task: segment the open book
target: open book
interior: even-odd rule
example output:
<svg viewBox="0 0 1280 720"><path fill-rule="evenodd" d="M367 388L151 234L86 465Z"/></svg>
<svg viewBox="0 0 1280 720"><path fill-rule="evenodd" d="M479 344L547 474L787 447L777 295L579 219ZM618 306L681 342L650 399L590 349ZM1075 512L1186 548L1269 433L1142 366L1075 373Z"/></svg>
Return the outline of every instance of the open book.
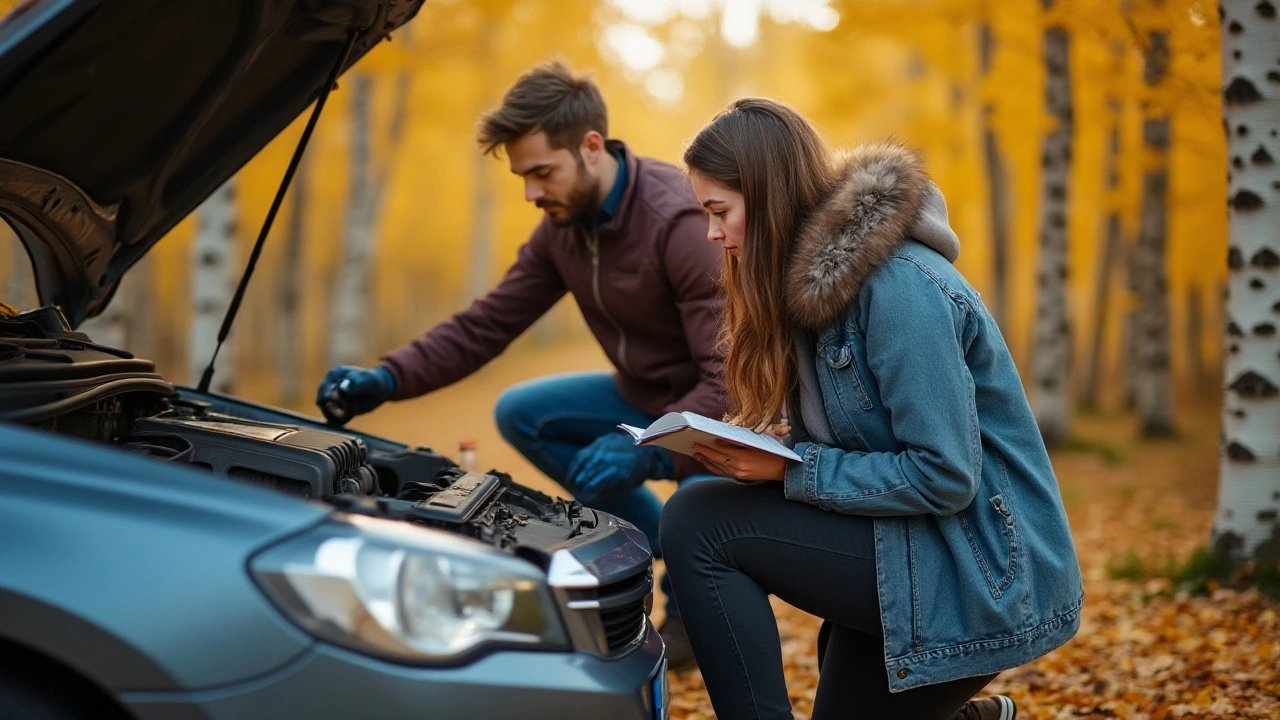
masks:
<svg viewBox="0 0 1280 720"><path fill-rule="evenodd" d="M636 445L653 445L691 456L695 453L693 443L714 446L714 440L719 439L740 445L761 450L795 461L802 461L801 457L772 436L711 419L691 412L672 412L661 417L644 429L624 424L618 426L634 437Z"/></svg>

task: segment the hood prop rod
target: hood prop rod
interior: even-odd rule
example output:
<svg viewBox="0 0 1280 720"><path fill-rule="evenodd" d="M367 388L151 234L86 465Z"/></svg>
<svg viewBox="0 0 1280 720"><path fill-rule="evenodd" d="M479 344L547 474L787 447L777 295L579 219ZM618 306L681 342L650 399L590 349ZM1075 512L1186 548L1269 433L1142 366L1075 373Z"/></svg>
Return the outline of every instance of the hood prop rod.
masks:
<svg viewBox="0 0 1280 720"><path fill-rule="evenodd" d="M353 29L349 33L337 60L321 90L312 113L297 145L259 234L237 288L220 328L214 353L199 382L198 391L205 394L209 391L218 354L228 336L272 225L281 206L329 94L336 85L337 79L351 52L358 37L358 31Z"/></svg>

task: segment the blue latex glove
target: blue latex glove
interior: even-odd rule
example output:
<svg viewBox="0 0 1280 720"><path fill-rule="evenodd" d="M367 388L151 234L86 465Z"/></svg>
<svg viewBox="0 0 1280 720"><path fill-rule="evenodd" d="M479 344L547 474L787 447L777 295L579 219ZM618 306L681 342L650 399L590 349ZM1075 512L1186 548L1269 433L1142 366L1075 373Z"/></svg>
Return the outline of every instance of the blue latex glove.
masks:
<svg viewBox="0 0 1280 720"><path fill-rule="evenodd" d="M674 471L668 451L660 447L637 447L629 436L611 432L600 437L576 454L568 469L567 481L576 498L581 502L589 504L621 492L638 487L647 479L668 479Z"/></svg>
<svg viewBox="0 0 1280 720"><path fill-rule="evenodd" d="M381 366L369 369L346 365L333 367L326 375L319 387L316 402L331 424L343 425L354 416L372 411L391 397L395 390L395 381L389 370Z"/></svg>

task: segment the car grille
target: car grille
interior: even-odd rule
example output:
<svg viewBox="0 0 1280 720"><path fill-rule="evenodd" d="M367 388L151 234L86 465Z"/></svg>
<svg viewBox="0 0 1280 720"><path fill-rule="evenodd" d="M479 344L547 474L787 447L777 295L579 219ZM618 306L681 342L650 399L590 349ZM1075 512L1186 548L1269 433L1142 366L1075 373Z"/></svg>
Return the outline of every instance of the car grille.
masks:
<svg viewBox="0 0 1280 720"><path fill-rule="evenodd" d="M600 618L603 628L608 650L613 653L628 646L637 638L645 623L646 613L645 600L652 588L652 568L646 568L645 572L623 580L596 589L597 598L600 602ZM642 593L640 597L636 598L637 593Z"/></svg>
<svg viewBox="0 0 1280 720"><path fill-rule="evenodd" d="M638 639L642 638L647 625L647 614L653 586L653 574L651 564L635 567L635 573L615 582L597 587L562 588L559 592L567 610L571 636L575 638L575 646L602 656L618 656L634 648Z"/></svg>
<svg viewBox="0 0 1280 720"><path fill-rule="evenodd" d="M626 647L638 636L646 618L644 605L643 601L633 602L621 608L601 611L600 616L604 628L608 650L614 652Z"/></svg>

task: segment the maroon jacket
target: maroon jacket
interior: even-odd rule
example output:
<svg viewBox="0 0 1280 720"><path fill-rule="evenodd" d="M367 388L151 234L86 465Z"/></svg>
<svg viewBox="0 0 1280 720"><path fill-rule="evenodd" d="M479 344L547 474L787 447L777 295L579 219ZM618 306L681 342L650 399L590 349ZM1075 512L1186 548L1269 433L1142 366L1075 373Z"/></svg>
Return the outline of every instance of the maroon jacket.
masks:
<svg viewBox="0 0 1280 720"><path fill-rule="evenodd" d="M544 217L499 285L469 307L403 347L381 358L396 380L395 399L405 399L431 392L470 375L501 352L568 292L572 293L588 326L615 367L615 385L624 400L650 415L689 410L718 420L726 411L721 355L715 349L723 303L719 282L723 257L720 248L706 240L707 218L677 167L655 160L637 158L622 144L610 140L610 148L624 151L629 183L614 217L592 233L578 224L561 229ZM672 453L677 478L704 471L692 458Z"/></svg>

